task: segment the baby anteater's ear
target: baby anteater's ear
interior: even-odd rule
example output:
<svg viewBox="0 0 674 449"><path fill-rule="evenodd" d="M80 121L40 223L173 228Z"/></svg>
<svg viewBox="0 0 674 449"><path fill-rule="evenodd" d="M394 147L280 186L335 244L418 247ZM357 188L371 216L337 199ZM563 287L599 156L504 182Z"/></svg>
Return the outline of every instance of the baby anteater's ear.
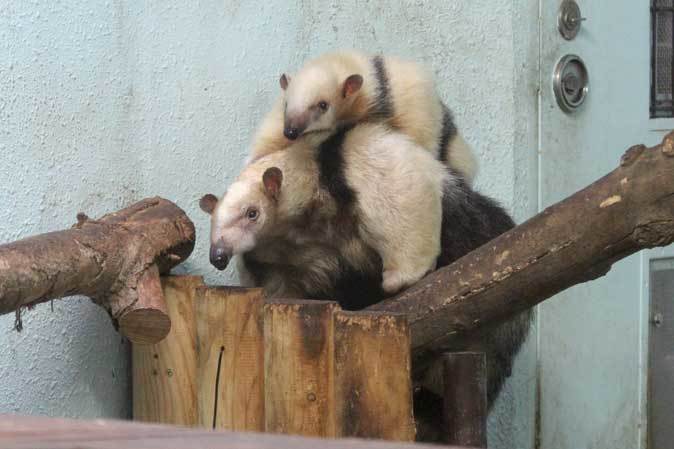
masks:
<svg viewBox="0 0 674 449"><path fill-rule="evenodd" d="M342 91L342 95L345 99L350 96L359 91L363 83L363 79L361 75L357 74L353 74L346 78L343 84Z"/></svg>
<svg viewBox="0 0 674 449"><path fill-rule="evenodd" d="M286 90L290 82L290 76L284 73L283 73L280 78L279 81L280 85L283 90Z"/></svg>
<svg viewBox="0 0 674 449"><path fill-rule="evenodd" d="M209 214L212 214L216 206L218 200L215 195L209 193L203 196L199 201L200 209Z"/></svg>
<svg viewBox="0 0 674 449"><path fill-rule="evenodd" d="M263 177L263 183L266 195L272 199L276 201L280 195L283 177L282 171L276 167L270 167L264 172Z"/></svg>

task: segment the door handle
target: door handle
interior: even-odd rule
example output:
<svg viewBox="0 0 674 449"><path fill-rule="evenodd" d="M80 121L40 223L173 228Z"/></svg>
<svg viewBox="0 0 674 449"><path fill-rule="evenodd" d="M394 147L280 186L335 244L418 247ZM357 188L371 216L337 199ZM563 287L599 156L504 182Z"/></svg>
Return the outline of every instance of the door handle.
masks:
<svg viewBox="0 0 674 449"><path fill-rule="evenodd" d="M587 69L583 61L579 56L570 54L563 57L559 60L555 67L553 75L553 90L558 104L562 110L568 113L573 112L579 108L584 102L589 90L589 78Z"/></svg>

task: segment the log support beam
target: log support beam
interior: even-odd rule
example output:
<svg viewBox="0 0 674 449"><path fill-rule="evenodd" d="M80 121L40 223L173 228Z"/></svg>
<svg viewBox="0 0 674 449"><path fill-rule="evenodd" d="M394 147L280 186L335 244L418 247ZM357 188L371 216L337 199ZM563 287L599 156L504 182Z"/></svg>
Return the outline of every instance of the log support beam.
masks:
<svg viewBox="0 0 674 449"><path fill-rule="evenodd" d="M432 273L407 290L392 298L371 306L369 310L407 314L412 337L412 351L415 368L425 366L449 348L460 346L460 342L477 331L506 320L567 288L605 275L615 262L640 250L667 245L674 241L674 131L666 136L661 144L651 148L640 145L630 148L621 159L620 166L599 180L451 264Z"/></svg>

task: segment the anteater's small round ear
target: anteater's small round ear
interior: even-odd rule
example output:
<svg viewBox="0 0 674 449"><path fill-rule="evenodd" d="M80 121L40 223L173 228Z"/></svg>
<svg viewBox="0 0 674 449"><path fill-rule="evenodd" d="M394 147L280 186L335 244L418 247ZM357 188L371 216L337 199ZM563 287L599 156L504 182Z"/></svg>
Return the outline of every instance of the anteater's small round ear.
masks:
<svg viewBox="0 0 674 449"><path fill-rule="evenodd" d="M199 203L200 209L209 214L212 214L216 206L218 200L215 195L209 193L205 195L200 199Z"/></svg>
<svg viewBox="0 0 674 449"><path fill-rule="evenodd" d="M274 200L278 200L280 194L283 177L282 171L277 167L270 167L264 172L263 177L263 184L265 189L265 193Z"/></svg>
<svg viewBox="0 0 674 449"><path fill-rule="evenodd" d="M289 84L291 79L289 75L286 75L285 73L283 74L282 74L279 81L280 83L281 88L284 90L286 90Z"/></svg>
<svg viewBox="0 0 674 449"><path fill-rule="evenodd" d="M357 74L351 74L344 82L342 92L342 96L345 98L357 92L361 88L363 83L363 79L361 75Z"/></svg>

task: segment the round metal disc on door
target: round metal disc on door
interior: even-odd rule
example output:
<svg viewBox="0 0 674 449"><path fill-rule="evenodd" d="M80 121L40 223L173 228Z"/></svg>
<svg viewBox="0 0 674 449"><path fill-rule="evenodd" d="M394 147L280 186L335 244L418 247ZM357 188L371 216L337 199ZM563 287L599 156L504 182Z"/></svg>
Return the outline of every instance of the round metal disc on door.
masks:
<svg viewBox="0 0 674 449"><path fill-rule="evenodd" d="M563 0L560 6L557 21L559 33L567 40L573 40L577 35L581 27L582 22L587 19L582 17L580 9L575 0Z"/></svg>
<svg viewBox="0 0 674 449"><path fill-rule="evenodd" d="M553 89L558 104L562 110L568 113L576 111L583 103L587 96L589 88L589 77L587 69L582 59L576 55L566 55L560 59L556 65L553 76Z"/></svg>

